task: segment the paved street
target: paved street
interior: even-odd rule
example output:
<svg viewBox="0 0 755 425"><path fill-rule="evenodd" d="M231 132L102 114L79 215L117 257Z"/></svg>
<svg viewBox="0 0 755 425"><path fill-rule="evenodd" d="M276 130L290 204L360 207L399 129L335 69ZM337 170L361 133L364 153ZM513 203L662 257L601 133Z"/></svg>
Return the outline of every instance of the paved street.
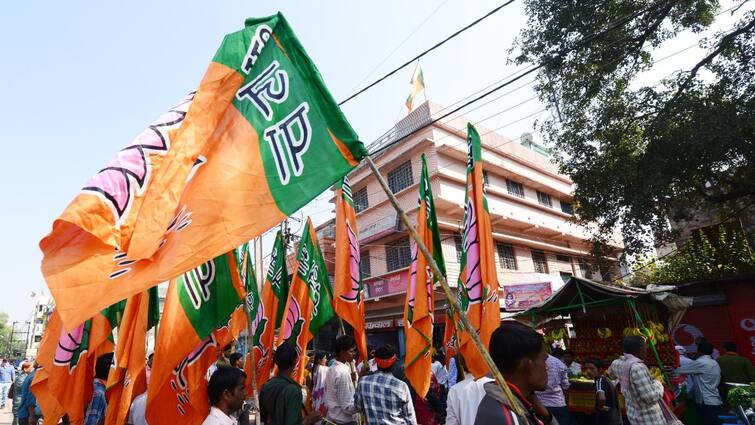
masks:
<svg viewBox="0 0 755 425"><path fill-rule="evenodd" d="M12 424L12 418L13 420L12 412L12 408L11 403L7 404L5 408L0 411L0 425L8 425Z"/></svg>

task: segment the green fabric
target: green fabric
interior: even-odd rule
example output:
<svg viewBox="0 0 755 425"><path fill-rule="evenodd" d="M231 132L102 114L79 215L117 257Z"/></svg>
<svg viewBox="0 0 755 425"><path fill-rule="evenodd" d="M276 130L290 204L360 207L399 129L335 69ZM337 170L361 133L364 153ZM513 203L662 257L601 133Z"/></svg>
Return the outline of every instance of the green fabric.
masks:
<svg viewBox="0 0 755 425"><path fill-rule="evenodd" d="M183 274L176 279L178 297L186 316L200 339L207 337L211 332L227 323L230 316L242 301L232 281L231 268L227 256L223 254Z"/></svg>
<svg viewBox="0 0 755 425"><path fill-rule="evenodd" d="M149 289L148 317L147 329L151 329L158 324L160 318L159 303L159 295L158 288L159 287L155 286Z"/></svg>
<svg viewBox="0 0 755 425"><path fill-rule="evenodd" d="M241 255L237 258L241 279L244 284L246 292L245 306L248 312L248 316L253 322L258 312L261 301L250 251L248 242L241 247ZM253 338L253 345L259 345L260 334L256 332Z"/></svg>
<svg viewBox="0 0 755 425"><path fill-rule="evenodd" d="M279 328L285 314L285 306L288 295L290 285L286 263L286 251L281 231L278 231L271 253L270 263L266 279L268 284L272 285L273 291L278 301L278 305L275 322L275 329Z"/></svg>
<svg viewBox="0 0 755 425"><path fill-rule="evenodd" d="M313 336L317 334L322 326L335 315L331 304L332 294L332 289L327 270L316 236L311 229L311 224L309 220L304 229L297 253L297 260L298 264L297 275L309 286L309 294L314 305L309 326L310 331Z"/></svg>
<svg viewBox="0 0 755 425"><path fill-rule="evenodd" d="M233 101L233 106L243 115L258 134L259 145L269 188L279 209L287 215L292 214L336 182L353 168L345 159L332 139L331 135L340 140L358 163L367 154L366 150L325 85L319 72L306 53L281 13L269 17L248 19L244 29L226 36L213 60L231 68L245 78Z"/></svg>
<svg viewBox="0 0 755 425"><path fill-rule="evenodd" d="M266 423L270 423L278 425L297 425L302 423L302 387L287 375L280 374L263 385L259 395L261 419Z"/></svg>
<svg viewBox="0 0 755 425"><path fill-rule="evenodd" d="M419 198L420 204L424 198L427 206L427 224L432 236L432 251L433 257L441 272L446 276L446 269L442 251L441 239L437 222L436 210L434 204L431 185L428 173L425 154L422 154L422 170L419 188ZM438 282L440 277L434 276L434 282Z"/></svg>
<svg viewBox="0 0 755 425"><path fill-rule="evenodd" d="M735 383L748 384L755 381L755 368L750 360L737 354L732 355L732 354L727 353L718 357L717 361L721 369L721 385L728 382Z"/></svg>

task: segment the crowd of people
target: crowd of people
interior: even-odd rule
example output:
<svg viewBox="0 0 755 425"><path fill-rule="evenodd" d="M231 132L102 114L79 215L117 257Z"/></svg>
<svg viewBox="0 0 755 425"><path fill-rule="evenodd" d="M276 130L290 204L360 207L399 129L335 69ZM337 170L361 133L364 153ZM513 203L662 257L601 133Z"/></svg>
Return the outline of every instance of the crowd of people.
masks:
<svg viewBox="0 0 755 425"><path fill-rule="evenodd" d="M594 380L596 395L594 422L599 425L629 424L634 425L673 423L674 417L664 399L664 386L652 376L644 361L649 346L641 336L628 336L623 341L623 354L606 369L613 380L604 375L604 364L600 359L586 358L577 363L572 352L549 347L535 330L515 322L505 322L492 335L488 347L492 358L509 385L509 397L489 375L475 380L461 355L450 358L447 366L442 352L436 352L432 366L430 391L423 397L416 393L406 379L404 365L393 346L386 345L370 350L369 361L355 365L358 354L355 340L346 334L336 339L334 353L316 352L309 358L303 386L292 377L299 362L308 360L291 345L283 344L274 353L276 373L259 391L258 412L261 422L267 425L357 425L431 425L550 424L569 425L571 420L567 406L568 376L583 374ZM694 360L679 346L681 366L672 373L681 375L687 391L693 399L702 424L718 424L717 418L730 384L755 382L755 371L751 362L738 354L736 344L723 344L724 352L714 359L714 347L704 339L697 344L698 356ZM243 356L228 345L218 352L218 359L207 371L207 392L211 407L203 425L247 425L255 406L246 390ZM4 359L0 364L0 404L13 403L14 424L37 424L42 415L31 388L38 365L25 361L16 368ZM97 358L92 397L85 414L85 425L102 424L107 411L106 384L113 353ZM146 392L133 399L127 424L146 425ZM619 391L624 396L626 411L622 417L618 396ZM147 380L152 366L151 354L146 360Z"/></svg>

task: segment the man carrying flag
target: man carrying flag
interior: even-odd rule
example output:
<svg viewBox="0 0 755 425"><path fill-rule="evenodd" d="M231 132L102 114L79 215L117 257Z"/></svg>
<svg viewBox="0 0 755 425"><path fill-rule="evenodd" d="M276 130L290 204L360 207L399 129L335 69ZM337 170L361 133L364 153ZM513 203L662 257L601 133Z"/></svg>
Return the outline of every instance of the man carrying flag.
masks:
<svg viewBox="0 0 755 425"><path fill-rule="evenodd" d="M305 363L303 365L300 357L306 353L307 345L325 323L335 315L330 301L332 297L332 290L328 277L326 267L314 229L308 217L297 251L297 263L285 309L286 313L276 346L280 346L285 343L292 344L296 349L299 356L292 370L291 377L302 385L304 378Z"/></svg>
<svg viewBox="0 0 755 425"><path fill-rule="evenodd" d="M464 225L462 241L462 253L458 285L461 305L474 329L462 329L459 336L459 349L474 377L478 378L490 372L468 332L476 332L483 343L489 341L492 333L500 325L500 307L498 299L498 281L495 267L491 224L483 182L483 168L480 137L475 128L468 123L467 142L468 151Z"/></svg>
<svg viewBox="0 0 755 425"><path fill-rule="evenodd" d="M333 305L336 314L352 326L360 358L363 362L367 362L367 342L365 330L363 285L360 267L360 250L358 236L358 231L353 203L351 188L349 184L348 177L344 177L338 185L335 193L336 205L336 234L335 279Z"/></svg>
<svg viewBox="0 0 755 425"><path fill-rule="evenodd" d="M281 13L270 17L248 19L243 30L225 36L198 88L149 127L85 184L78 195L55 222L49 235L39 243L43 253L42 270L66 327L70 329L96 314L102 308L197 267L255 237L302 207L353 169L366 154L366 150L336 104L313 64Z"/></svg>
<svg viewBox="0 0 755 425"><path fill-rule="evenodd" d="M157 424L169 424L201 422L207 414L209 407L207 395L205 374L210 365L215 361L217 349L230 343L235 335L230 326L231 316L241 305L245 295L233 252L228 252L189 271L170 282L158 336L148 392L147 411L147 422Z"/></svg>
<svg viewBox="0 0 755 425"><path fill-rule="evenodd" d="M405 372L408 380L419 396L425 397L429 389L431 381L433 313L434 305L434 296L433 289L435 282L442 278L433 274L427 258L419 252L417 245L413 241L412 246L412 259L410 281L407 290L404 314L404 327L406 335L406 361ZM422 155L422 173L419 185L419 209L417 217L417 232L432 255L440 270L445 274L445 265L442 255L441 245L430 181L428 175L425 156Z"/></svg>
<svg viewBox="0 0 755 425"><path fill-rule="evenodd" d="M247 375L247 386L251 388L252 371L251 364L255 364L256 386L258 390L270 378L273 359L273 348L275 341L275 333L279 328L283 320L289 291L288 271L286 265L286 252L282 232L278 231L271 253L270 263L262 292L261 300L256 307L252 306L250 310L252 317L252 325L250 330L252 337L252 351L253 359L248 359L245 368ZM260 301L259 296L254 295L255 300ZM247 295L247 300L251 299Z"/></svg>

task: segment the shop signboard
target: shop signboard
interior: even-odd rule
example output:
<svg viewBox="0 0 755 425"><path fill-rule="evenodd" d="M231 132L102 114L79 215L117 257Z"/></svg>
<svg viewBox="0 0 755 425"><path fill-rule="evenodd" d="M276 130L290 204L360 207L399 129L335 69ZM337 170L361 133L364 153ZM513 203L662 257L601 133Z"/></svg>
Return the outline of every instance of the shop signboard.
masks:
<svg viewBox="0 0 755 425"><path fill-rule="evenodd" d="M367 289L367 299L377 298L405 292L408 284L408 270L403 270L398 272L367 280L365 282Z"/></svg>
<svg viewBox="0 0 755 425"><path fill-rule="evenodd" d="M510 284L503 285L503 305L505 310L512 311L524 310L547 299L552 293L551 282L538 282L534 283Z"/></svg>

